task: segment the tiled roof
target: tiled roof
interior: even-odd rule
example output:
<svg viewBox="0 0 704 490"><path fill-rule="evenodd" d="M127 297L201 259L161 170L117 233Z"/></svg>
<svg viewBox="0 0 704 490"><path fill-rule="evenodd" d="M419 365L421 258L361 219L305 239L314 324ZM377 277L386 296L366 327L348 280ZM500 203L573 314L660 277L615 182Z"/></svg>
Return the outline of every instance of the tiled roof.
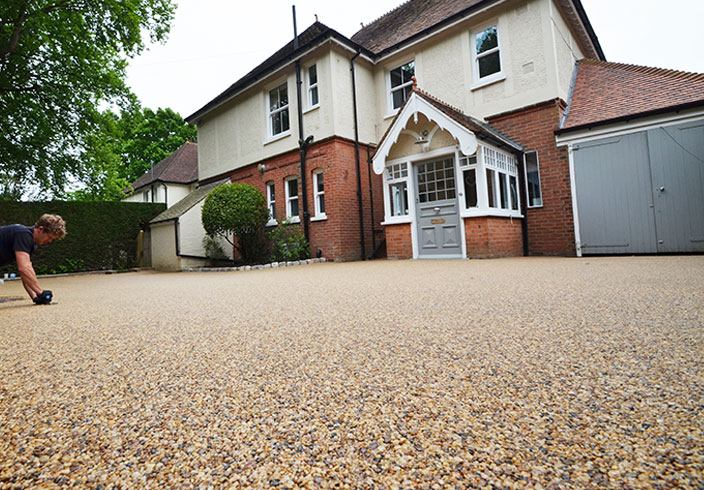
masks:
<svg viewBox="0 0 704 490"><path fill-rule="evenodd" d="M607 62L589 59L584 59L576 63L576 75L565 120L561 126L561 131L622 120L629 117L638 117L682 106L704 104L704 75L673 70Z"/></svg>
<svg viewBox="0 0 704 490"><path fill-rule="evenodd" d="M190 193L185 197L163 212L158 215L149 222L153 224L171 220L181 217L194 206L200 202L215 188L229 180L225 179L213 183L202 186Z"/></svg>
<svg viewBox="0 0 704 490"><path fill-rule="evenodd" d="M303 52L318 43L328 38L335 38L349 43L348 39L343 35L321 23L317 21L298 35L299 48L294 48L294 40L292 40L262 63L256 67L203 107L185 119L188 123L194 123L199 117L213 109L233 96L238 92L294 59L296 55Z"/></svg>
<svg viewBox="0 0 704 490"><path fill-rule="evenodd" d="M492 4L495 0L409 0L373 22L365 26L350 38L356 43L379 55L406 41L410 40L434 29L451 23L482 7ZM574 25L576 34L584 44L584 48L590 55L603 58L602 50L581 4L581 0L557 0L558 5L568 22Z"/></svg>
<svg viewBox="0 0 704 490"><path fill-rule="evenodd" d="M501 146L507 146L512 147L517 150L523 150L522 146L492 126L476 118L467 115L458 109L445 103L422 90L414 87L415 92L435 107L469 130L482 139L491 141Z"/></svg>
<svg viewBox="0 0 704 490"><path fill-rule="evenodd" d="M169 156L168 156L136 180L132 185L134 191L138 189L156 182L160 182L182 184L190 184L198 180L198 162L197 143L187 142Z"/></svg>

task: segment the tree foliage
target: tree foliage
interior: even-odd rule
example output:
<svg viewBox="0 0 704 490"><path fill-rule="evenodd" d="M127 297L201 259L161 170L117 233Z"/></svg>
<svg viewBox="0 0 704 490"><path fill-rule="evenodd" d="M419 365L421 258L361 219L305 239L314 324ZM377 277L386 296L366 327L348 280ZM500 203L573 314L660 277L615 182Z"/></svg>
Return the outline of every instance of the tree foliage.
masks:
<svg viewBox="0 0 704 490"><path fill-rule="evenodd" d="M209 236L222 236L237 249L245 263L253 263L260 259L263 252L263 241L262 230L268 219L268 210L263 193L249 184L235 183L228 183L217 187L208 194L203 205L201 218L204 229ZM236 236L238 240L231 240L230 235Z"/></svg>
<svg viewBox="0 0 704 490"><path fill-rule="evenodd" d="M145 48L145 35L152 41L164 41L176 8L171 0L15 0L0 2L0 175L25 188L32 185L61 196L69 175L80 175L85 169L82 158L90 136L104 121L98 109L101 105L130 106L134 101L125 82L126 57L134 56Z"/></svg>
<svg viewBox="0 0 704 490"><path fill-rule="evenodd" d="M197 136L197 128L186 123L179 114L168 108L155 111L137 106L128 110L123 110L120 115L110 111L104 112L98 128L87 136L83 162L81 189L68 195L73 200L119 200L125 196L123 191L149 169L175 151L187 141L195 141Z"/></svg>

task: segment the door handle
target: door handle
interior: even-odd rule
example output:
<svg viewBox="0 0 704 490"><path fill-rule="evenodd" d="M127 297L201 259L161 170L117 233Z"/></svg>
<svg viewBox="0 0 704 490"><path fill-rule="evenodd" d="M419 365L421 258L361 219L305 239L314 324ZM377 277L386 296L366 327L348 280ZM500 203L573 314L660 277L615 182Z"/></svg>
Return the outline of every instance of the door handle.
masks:
<svg viewBox="0 0 704 490"><path fill-rule="evenodd" d="M434 207L433 210L437 215L440 211L440 207Z"/></svg>
<svg viewBox="0 0 704 490"><path fill-rule="evenodd" d="M664 186L661 186L658 188L658 192L663 193L665 191L665 187Z"/></svg>

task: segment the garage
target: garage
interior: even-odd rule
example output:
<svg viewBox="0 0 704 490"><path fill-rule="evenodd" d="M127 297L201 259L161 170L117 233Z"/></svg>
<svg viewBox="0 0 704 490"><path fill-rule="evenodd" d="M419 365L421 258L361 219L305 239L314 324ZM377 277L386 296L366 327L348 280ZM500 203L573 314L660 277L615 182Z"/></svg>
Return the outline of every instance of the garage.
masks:
<svg viewBox="0 0 704 490"><path fill-rule="evenodd" d="M568 153L576 255L619 254L704 253L704 75L671 70L585 59L576 64L569 100L559 127L555 132L558 147L566 148Z"/></svg>
<svg viewBox="0 0 704 490"><path fill-rule="evenodd" d="M704 120L656 128L572 145L577 227L579 231L579 244L582 254L610 254L704 252Z"/></svg>

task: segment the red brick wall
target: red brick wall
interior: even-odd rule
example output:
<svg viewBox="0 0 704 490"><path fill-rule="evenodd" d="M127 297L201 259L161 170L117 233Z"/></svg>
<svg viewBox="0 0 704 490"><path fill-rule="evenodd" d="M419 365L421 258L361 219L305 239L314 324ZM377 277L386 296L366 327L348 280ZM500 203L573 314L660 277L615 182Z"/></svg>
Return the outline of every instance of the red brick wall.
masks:
<svg viewBox="0 0 704 490"><path fill-rule="evenodd" d="M563 108L561 101L553 100L529 109L506 115L488 118L490 124L526 147L525 151L538 151L538 156L543 202L543 207L527 209L527 236L530 255L554 255L575 256L574 232L568 156L566 148L557 148L554 132L558 127ZM521 189L525 194L525 186Z"/></svg>
<svg viewBox="0 0 704 490"><path fill-rule="evenodd" d="M313 257L320 248L323 257L337 261L358 260L362 258L358 207L356 166L354 142L333 138L311 145L308 150L306 164L306 180L308 211L312 219L315 213L313 171L322 170L324 175L325 203L327 220L310 222L309 228L311 251ZM231 181L251 184L266 194L266 182L274 181L276 197L276 217L282 220L286 219L285 178L299 176L299 213L303 218L302 183L300 177L300 154L297 149L234 171L230 175ZM372 221L376 230L376 246L383 238L383 229L380 224L383 219L382 177L372 173L371 177L374 217L371 216L370 181L367 169L367 147L360 144L360 162L362 189L362 203L364 215L365 251L367 256L373 252ZM258 168L259 163L266 165L263 174Z"/></svg>
<svg viewBox="0 0 704 490"><path fill-rule="evenodd" d="M464 218L467 252L468 258L485 258L515 256L523 256L522 225L522 220L498 217Z"/></svg>
<svg viewBox="0 0 704 490"><path fill-rule="evenodd" d="M387 258L391 259L413 259L412 242L411 223L405 224L385 225Z"/></svg>

